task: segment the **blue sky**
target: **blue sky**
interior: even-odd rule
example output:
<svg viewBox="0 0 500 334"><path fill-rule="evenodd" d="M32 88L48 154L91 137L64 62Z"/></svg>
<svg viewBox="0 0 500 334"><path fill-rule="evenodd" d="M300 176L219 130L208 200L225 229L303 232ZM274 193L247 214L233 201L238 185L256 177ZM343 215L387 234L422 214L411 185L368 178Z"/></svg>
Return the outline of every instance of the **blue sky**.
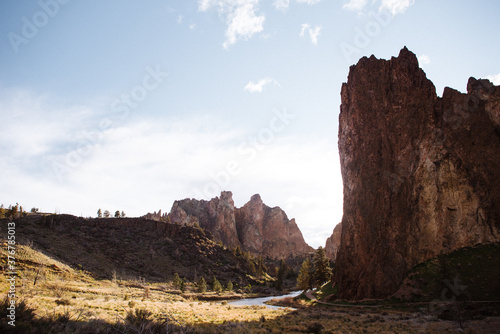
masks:
<svg viewBox="0 0 500 334"><path fill-rule="evenodd" d="M224 190L232 190L236 206L243 206L254 193L260 193L265 203L283 208L290 218L295 218L307 242L315 247L322 245L342 216L342 189L337 144L340 86L346 80L349 68L361 57L373 54L384 59L396 56L405 45L419 57L421 66L436 86L439 96L446 85L465 92L468 77L486 78L500 84L499 1L355 0L279 0L101 1L51 0L29 1L5 0L0 3L0 169L0 203L9 204L18 202L27 208L36 207L43 211L95 216L97 209L124 210L130 217L161 209L168 212L174 200L185 198L210 199Z"/></svg>

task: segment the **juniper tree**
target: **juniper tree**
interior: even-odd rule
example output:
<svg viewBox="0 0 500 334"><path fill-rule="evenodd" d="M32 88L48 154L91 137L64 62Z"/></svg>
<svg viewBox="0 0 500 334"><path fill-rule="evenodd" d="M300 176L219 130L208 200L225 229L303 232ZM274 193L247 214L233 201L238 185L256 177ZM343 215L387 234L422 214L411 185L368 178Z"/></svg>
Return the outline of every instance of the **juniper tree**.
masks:
<svg viewBox="0 0 500 334"><path fill-rule="evenodd" d="M173 286L177 289L179 289L181 287L182 281L179 275L177 274L179 273L175 273L174 275L173 282Z"/></svg>
<svg viewBox="0 0 500 334"><path fill-rule="evenodd" d="M326 255L325 251L321 246L315 251L314 261L314 265L315 269L314 274L314 280L318 288L322 286L322 285L330 280L331 276L331 269L329 265L329 260Z"/></svg>
<svg viewBox="0 0 500 334"><path fill-rule="evenodd" d="M213 277L212 290L215 292L220 292L222 291L222 287L220 283L215 276Z"/></svg>
<svg viewBox="0 0 500 334"><path fill-rule="evenodd" d="M207 285L205 279L203 277L198 281L197 285L198 291L200 293L205 293L207 289Z"/></svg>
<svg viewBox="0 0 500 334"><path fill-rule="evenodd" d="M301 290L307 290L311 287L312 279L312 270L310 260L307 258L302 264L297 280L297 288Z"/></svg>

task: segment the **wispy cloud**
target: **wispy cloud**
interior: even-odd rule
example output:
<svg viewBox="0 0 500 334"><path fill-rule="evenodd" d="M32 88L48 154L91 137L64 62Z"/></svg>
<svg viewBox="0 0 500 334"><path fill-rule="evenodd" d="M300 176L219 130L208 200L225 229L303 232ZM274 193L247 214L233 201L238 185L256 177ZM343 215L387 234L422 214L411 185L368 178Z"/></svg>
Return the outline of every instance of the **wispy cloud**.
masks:
<svg viewBox="0 0 500 334"><path fill-rule="evenodd" d="M323 0L297 0L297 3L301 3L311 5L318 3Z"/></svg>
<svg viewBox="0 0 500 334"><path fill-rule="evenodd" d="M0 132L0 168L3 176L0 180L0 202L7 204L18 202L28 208L37 207L46 212L57 211L93 217L98 209L123 210L130 216L142 215L148 211L158 210L169 211L174 200L188 197L208 199L222 190L232 190L237 207L244 205L254 193L260 193L269 206L281 206L291 218L295 217L307 241L316 247L322 244L342 215L342 183L335 143L291 134L285 130L279 133L282 125L271 110L269 118L278 122L264 122L261 129L249 129L237 128L221 119L202 115L183 119L173 118L153 118L123 122L106 131L104 138L89 151L82 163L65 175L65 182L59 182L52 169L52 162L65 156L77 143L81 129L89 127L107 112L76 107L57 109L42 98L22 93L0 101L0 110L5 121ZM221 175L232 161L239 163L238 172L221 181ZM209 185L218 185L211 188L213 195L203 191ZM317 199L307 202L306 197ZM7 115L7 110L17 111Z"/></svg>
<svg viewBox="0 0 500 334"><path fill-rule="evenodd" d="M321 27L317 26L313 28L308 24L306 23L307 24L302 24L301 27L300 37L305 37L306 33L307 32L312 44L317 46L318 40L318 36L320 35Z"/></svg>
<svg viewBox="0 0 500 334"><path fill-rule="evenodd" d="M350 10L356 11L360 11L364 8L367 3L367 0L350 0L346 3L344 3L343 8Z"/></svg>
<svg viewBox="0 0 500 334"><path fill-rule="evenodd" d="M223 44L223 48L228 48L242 39L246 40L250 38L255 34L263 31L264 29L263 25L265 20L265 16L256 14L260 0L199 0L199 11L206 11L212 8L217 8L219 15L225 20L227 27L225 34L226 39Z"/></svg>
<svg viewBox="0 0 500 334"><path fill-rule="evenodd" d="M429 56L425 54L421 54L423 55L418 56L418 60L420 65L427 65L431 63L431 60Z"/></svg>
<svg viewBox="0 0 500 334"><path fill-rule="evenodd" d="M270 77L266 77L256 82L250 81L244 88L244 90L250 93L257 93L255 92L261 93L263 90L264 86L271 84L278 85L279 85L277 81Z"/></svg>
<svg viewBox="0 0 500 334"><path fill-rule="evenodd" d="M275 0L273 4L274 7L279 10L284 12L288 9L290 4L290 0Z"/></svg>
<svg viewBox="0 0 500 334"><path fill-rule="evenodd" d="M393 16L404 13L408 8L414 4L414 0L373 0L372 5L379 3L378 10L381 11L388 10ZM368 6L368 0L350 0L343 4L344 9L361 12Z"/></svg>
<svg viewBox="0 0 500 334"><path fill-rule="evenodd" d="M392 15L401 14L405 12L410 6L414 4L414 0L382 0L381 3L379 10L383 10L385 9L389 10L392 14Z"/></svg>
<svg viewBox="0 0 500 334"><path fill-rule="evenodd" d="M496 74L486 76L486 79L490 80L493 84L498 85L500 85L500 73Z"/></svg>

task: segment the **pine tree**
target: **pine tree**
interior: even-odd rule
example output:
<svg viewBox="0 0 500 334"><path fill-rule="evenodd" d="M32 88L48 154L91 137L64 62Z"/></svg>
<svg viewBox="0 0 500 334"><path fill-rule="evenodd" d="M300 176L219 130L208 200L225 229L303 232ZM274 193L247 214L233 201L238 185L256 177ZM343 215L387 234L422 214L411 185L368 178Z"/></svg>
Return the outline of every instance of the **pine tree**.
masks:
<svg viewBox="0 0 500 334"><path fill-rule="evenodd" d="M230 292L233 290L233 284L230 280L227 285L226 290Z"/></svg>
<svg viewBox="0 0 500 334"><path fill-rule="evenodd" d="M205 279L202 277L198 282L197 286L199 294L200 293L205 293L207 289L207 285Z"/></svg>
<svg viewBox="0 0 500 334"><path fill-rule="evenodd" d="M260 277L264 274L267 270L264 263L262 256L259 255L257 259L257 276Z"/></svg>
<svg viewBox="0 0 500 334"><path fill-rule="evenodd" d="M308 290L311 286L311 278L312 274L311 269L311 264L309 259L307 258L303 263L299 272L299 274L297 280L297 288L304 291Z"/></svg>
<svg viewBox="0 0 500 334"><path fill-rule="evenodd" d="M314 265L315 269L314 274L314 280L318 288L322 286L322 285L330 280L331 276L331 269L329 265L329 260L326 255L325 250L320 246L316 251L314 258Z"/></svg>
<svg viewBox="0 0 500 334"><path fill-rule="evenodd" d="M220 292L222 291L222 287L220 283L215 276L213 277L212 290L215 292Z"/></svg>
<svg viewBox="0 0 500 334"><path fill-rule="evenodd" d="M276 289L281 290L282 290L283 286L283 284L287 270L287 266L284 260L281 260L280 266L277 272L277 280L275 284Z"/></svg>
<svg viewBox="0 0 500 334"><path fill-rule="evenodd" d="M182 293L183 291L183 294L186 290L186 282L185 278L183 279L182 280L180 284L180 289Z"/></svg>
<svg viewBox="0 0 500 334"><path fill-rule="evenodd" d="M97 212L97 216L98 218L102 218L102 211L100 207Z"/></svg>
<svg viewBox="0 0 500 334"><path fill-rule="evenodd" d="M126 215L124 211L122 210L120 214L120 216L121 218L125 218Z"/></svg>
<svg viewBox="0 0 500 334"><path fill-rule="evenodd" d="M182 281L179 275L177 274L179 273L175 273L174 276L173 280L173 284L176 289L179 289L181 287Z"/></svg>
<svg viewBox="0 0 500 334"><path fill-rule="evenodd" d="M105 210L103 214L104 218L109 218L110 217L110 213L109 210Z"/></svg>

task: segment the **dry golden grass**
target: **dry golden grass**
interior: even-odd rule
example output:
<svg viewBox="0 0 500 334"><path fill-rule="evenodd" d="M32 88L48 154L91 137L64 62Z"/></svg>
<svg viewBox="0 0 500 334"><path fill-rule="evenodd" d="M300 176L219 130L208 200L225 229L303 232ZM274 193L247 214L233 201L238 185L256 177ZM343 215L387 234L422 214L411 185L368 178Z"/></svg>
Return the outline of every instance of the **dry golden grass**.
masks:
<svg viewBox="0 0 500 334"><path fill-rule="evenodd" d="M214 296L212 292L203 296L195 294L189 286L187 294L182 294L169 283L148 284L136 281L124 281L96 280L84 272L73 269L26 246L18 246L18 252L22 267L16 288L18 294L34 312L34 317L29 319L28 331L67 333L158 333L168 327L171 333L179 332L192 333L456 333L459 327L456 322L444 321L418 313L410 313L402 311L339 307L313 306L310 302L287 300L287 305L300 308L295 310L285 308L274 310L261 306L234 306L224 301L201 301L196 298ZM478 321L469 321L464 329L464 333L494 333L500 326L499 317ZM0 283L1 300L5 297L9 285L3 279ZM9 327L0 319L0 332ZM235 293L226 293L227 298L234 297ZM2 254L2 265L6 255ZM24 320L18 317L19 324Z"/></svg>

